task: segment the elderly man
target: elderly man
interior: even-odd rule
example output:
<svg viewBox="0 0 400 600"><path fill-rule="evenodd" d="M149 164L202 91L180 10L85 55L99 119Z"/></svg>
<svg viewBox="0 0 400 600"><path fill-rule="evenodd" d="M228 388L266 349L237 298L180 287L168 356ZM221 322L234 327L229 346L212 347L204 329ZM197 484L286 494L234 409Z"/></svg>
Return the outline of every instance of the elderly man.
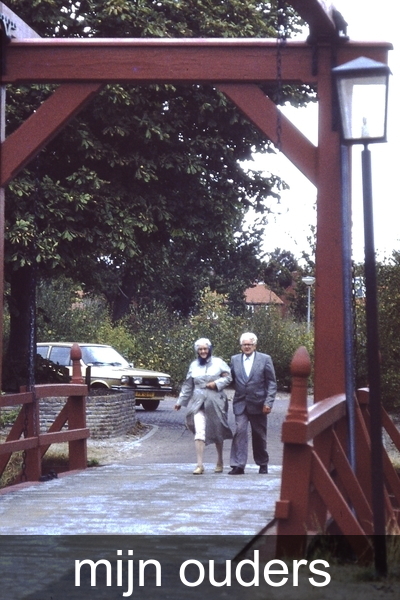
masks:
<svg viewBox="0 0 400 600"><path fill-rule="evenodd" d="M233 439L231 451L231 470L228 474L235 475L244 474L248 453L248 422L251 426L254 462L259 466L259 474L268 474L268 464L269 458L267 450L267 416L271 411L275 398L277 388L274 368L271 356L256 351L257 338L255 334L249 332L243 334L240 339L242 353L231 357L231 369L235 392L233 400L233 410L236 422L236 432Z"/></svg>

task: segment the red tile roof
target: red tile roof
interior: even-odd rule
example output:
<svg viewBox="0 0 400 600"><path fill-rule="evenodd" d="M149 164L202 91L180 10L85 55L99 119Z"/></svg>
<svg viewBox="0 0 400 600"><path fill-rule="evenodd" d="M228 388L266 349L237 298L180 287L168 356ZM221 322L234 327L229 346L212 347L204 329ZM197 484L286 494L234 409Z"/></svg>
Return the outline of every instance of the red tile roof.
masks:
<svg viewBox="0 0 400 600"><path fill-rule="evenodd" d="M273 304L282 305L284 304L283 300L263 283L259 283L252 287L245 290L245 300L246 304L260 304L264 305Z"/></svg>

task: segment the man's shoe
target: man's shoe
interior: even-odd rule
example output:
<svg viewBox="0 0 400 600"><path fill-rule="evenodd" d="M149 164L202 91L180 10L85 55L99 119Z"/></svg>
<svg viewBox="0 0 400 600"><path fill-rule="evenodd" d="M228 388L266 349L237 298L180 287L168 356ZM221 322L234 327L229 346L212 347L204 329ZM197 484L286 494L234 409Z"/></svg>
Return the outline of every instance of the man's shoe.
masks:
<svg viewBox="0 0 400 600"><path fill-rule="evenodd" d="M260 466L259 470L259 474L268 474L268 466L266 465L262 466Z"/></svg>
<svg viewBox="0 0 400 600"><path fill-rule="evenodd" d="M244 474L244 469L240 467L236 466L234 467L232 467L231 471L228 472L228 474L233 475L240 475Z"/></svg>

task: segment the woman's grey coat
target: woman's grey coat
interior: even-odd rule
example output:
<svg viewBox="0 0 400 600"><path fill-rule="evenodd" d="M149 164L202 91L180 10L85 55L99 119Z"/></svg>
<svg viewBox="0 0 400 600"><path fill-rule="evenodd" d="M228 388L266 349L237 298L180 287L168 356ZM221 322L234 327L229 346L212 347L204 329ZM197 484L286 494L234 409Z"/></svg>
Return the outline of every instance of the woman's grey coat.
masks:
<svg viewBox="0 0 400 600"><path fill-rule="evenodd" d="M230 368L223 360L217 357L211 357L205 365L200 365L198 360L192 361L187 376L182 386L177 405L186 406L190 403L186 416L186 426L195 434L193 415L201 409L205 411L206 424L206 444L221 442L225 439L232 439L233 435L227 421L228 403L227 396L223 390L230 384L232 380ZM217 390L206 388L206 384L212 381L216 382Z"/></svg>

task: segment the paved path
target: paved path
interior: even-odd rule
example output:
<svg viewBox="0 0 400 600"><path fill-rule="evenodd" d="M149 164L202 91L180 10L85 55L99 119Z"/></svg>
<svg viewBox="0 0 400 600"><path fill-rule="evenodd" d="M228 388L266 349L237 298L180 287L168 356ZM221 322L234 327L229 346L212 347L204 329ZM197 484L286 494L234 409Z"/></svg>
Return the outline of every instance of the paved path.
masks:
<svg viewBox="0 0 400 600"><path fill-rule="evenodd" d="M228 477L230 441L224 447L225 473L214 474L215 447L207 447L205 454L205 475L193 476L194 448L192 434L184 428L184 410L173 411L174 399L170 398L163 402L157 411L151 413L138 409L137 413L140 421L152 425L152 431L140 440L128 442L128 450L118 455L113 463L68 475L43 483L32 484L0 496L0 530L3 535L36 534L54 535L103 534L156 534L239 535L254 536L271 520L280 488L282 448L280 441L280 428L287 406L287 397L278 397L269 424L270 474L260 476L256 465L249 463L244 476Z"/></svg>
<svg viewBox="0 0 400 600"><path fill-rule="evenodd" d="M138 419L152 428L141 440L130 437L97 441L89 440L89 448L107 449L108 464L48 481L16 488L0 496L0 596L16 600L111 600L122 597L122 588L92 587L88 581L83 588L74 586L74 566L76 558L109 559L115 567L117 548L126 557L129 552L133 552L133 564L138 565L138 559L158 559L163 569L163 587L146 589L145 598L185 600L189 597L203 600L205 592L211 598L220 589L186 588L176 579L180 564L188 558L206 561L211 558L224 562L241 554L249 544L253 547L258 533L271 520L280 488L282 448L280 441L281 424L287 407L287 397L278 398L269 421L270 471L268 475L259 475L257 466L250 462L244 476L228 477L230 441L224 444L225 470L224 474L214 474L215 447L207 447L205 454L205 474L197 477L192 474L195 455L192 434L184 428L185 410L173 411L175 399L167 398L154 413L137 410ZM231 587L228 595L234 600L243 598L243 590ZM260 590L260 598L265 598L265 590Z"/></svg>

